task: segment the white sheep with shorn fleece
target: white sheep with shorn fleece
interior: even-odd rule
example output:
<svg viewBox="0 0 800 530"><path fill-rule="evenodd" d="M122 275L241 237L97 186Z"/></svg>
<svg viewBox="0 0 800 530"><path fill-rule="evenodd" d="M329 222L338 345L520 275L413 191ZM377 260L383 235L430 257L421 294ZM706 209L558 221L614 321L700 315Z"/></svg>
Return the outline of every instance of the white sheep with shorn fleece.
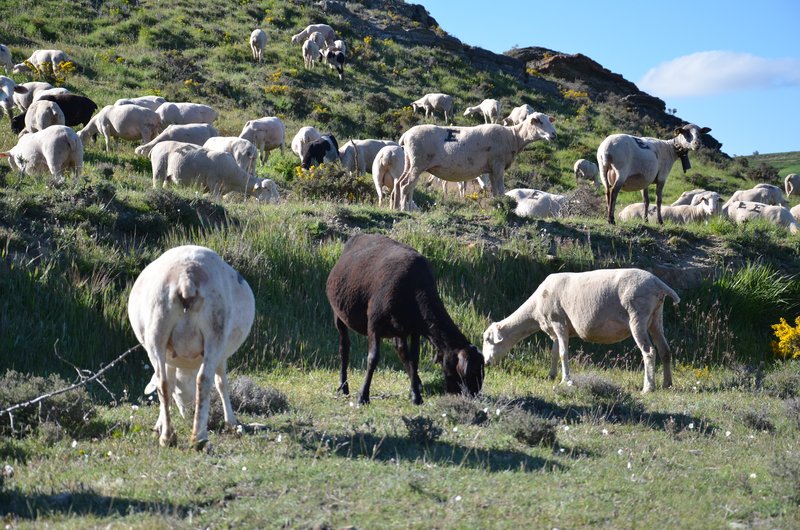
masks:
<svg viewBox="0 0 800 530"><path fill-rule="evenodd" d="M201 146L210 138L218 135L216 128L209 124L201 123L193 123L195 124L177 125L170 125L149 142L140 146L135 149L136 154L147 156L155 145L159 143L167 140L191 143Z"/></svg>
<svg viewBox="0 0 800 530"><path fill-rule="evenodd" d="M524 104L514 108L511 112L508 117L504 118L500 124L508 126L511 125L516 125L524 120L526 117L534 112L534 109L528 104Z"/></svg>
<svg viewBox="0 0 800 530"><path fill-rule="evenodd" d="M398 143L405 149L405 169L399 184L399 191L394 198L394 206L404 210L411 209L414 188L421 173L426 171L444 180L455 182L471 180L488 172L491 191L494 197L505 193L504 174L522 150L531 142L541 139L552 141L557 137L550 116L538 112L530 115L521 123L515 126L504 126L496 124L485 124L472 127L443 127L432 125L418 125L405 132Z"/></svg>
<svg viewBox="0 0 800 530"><path fill-rule="evenodd" d="M36 132L43 130L53 125L65 125L65 118L61 109L56 103L49 101L35 101L30 105L25 114L25 127L20 134L24 134Z"/></svg>
<svg viewBox="0 0 800 530"><path fill-rule="evenodd" d="M291 149L301 160L305 154L305 152L307 145L321 137L319 130L312 126L305 126L300 128L291 141Z"/></svg>
<svg viewBox="0 0 800 530"><path fill-rule="evenodd" d="M30 57L23 62L15 65L13 68L13 73L23 73L31 71L28 63L38 70L42 70L45 65L51 68L53 72L57 71L60 64L68 61L67 55L64 51L55 49L44 49L42 50L35 50Z"/></svg>
<svg viewBox="0 0 800 530"><path fill-rule="evenodd" d="M441 93L428 93L417 100L411 103L412 110L415 114L420 109L424 110L426 119L436 112L442 112L444 115L445 124L449 123L449 118L452 114L454 104L452 96Z"/></svg>
<svg viewBox="0 0 800 530"><path fill-rule="evenodd" d="M641 269L627 268L623 269L601 269L587 272L550 274L521 306L505 319L491 324L485 331L482 351L487 364L498 362L522 339L538 331L543 331L554 341L551 352L550 379L556 378L559 358L562 370L562 384L570 381L568 362L568 343L570 338L576 336L585 341L604 344L616 343L632 336L642 353L644 362L644 392L655 390L655 354L657 349L663 364L663 382L665 389L672 384L670 348L665 338L662 319L664 300L669 295L677 305L681 300L675 291L654 275Z"/></svg>
<svg viewBox="0 0 800 530"><path fill-rule="evenodd" d="M243 127L239 137L248 140L253 143L260 154L260 161L265 164L272 149L279 148L282 153L285 145L285 126L281 119L277 117L263 117L253 120L247 121Z"/></svg>
<svg viewBox="0 0 800 530"><path fill-rule="evenodd" d="M258 152L257 148L251 141L244 138L233 136L216 136L208 139L203 145L203 147L213 150L221 151L229 153L236 160L237 164L251 176L255 175Z"/></svg>
<svg viewBox="0 0 800 530"><path fill-rule="evenodd" d="M309 69L314 68L316 60L320 58L320 49L316 42L311 39L307 39L302 46L302 54L304 62L304 68Z"/></svg>
<svg viewBox="0 0 800 530"><path fill-rule="evenodd" d="M385 188L392 194L396 184L399 180L403 172L404 166L404 153L403 148L396 144L385 146L378 151L373 162L371 172L378 197L379 206L382 206L383 197Z"/></svg>
<svg viewBox="0 0 800 530"><path fill-rule="evenodd" d="M36 94L41 91L53 88L51 84L44 82L28 82L17 85L26 91L24 92L13 92L13 101L20 111L26 111L32 102Z"/></svg>
<svg viewBox="0 0 800 530"><path fill-rule="evenodd" d="M757 202L769 205L773 205L788 206L787 202L783 197L782 191L778 186L762 183L758 183L752 189L742 190L738 190L733 193L723 206L724 207L738 201L753 202Z"/></svg>
<svg viewBox="0 0 800 530"><path fill-rule="evenodd" d="M65 171L73 169L75 182L80 176L83 169L83 145L77 134L72 128L62 125L53 125L43 130L33 133L23 135L15 146L7 152L0 153L0 158L7 158L11 167L23 174L48 172L56 178L62 178Z"/></svg>
<svg viewBox="0 0 800 530"><path fill-rule="evenodd" d="M790 211L791 214L797 222L800 222L800 204L798 204L791 208Z"/></svg>
<svg viewBox="0 0 800 530"><path fill-rule="evenodd" d="M781 226L786 228L793 234L798 233L797 221L788 208L778 205L768 205L760 202L744 201L730 201L724 205L722 210L723 214L736 223L739 224L755 219L764 219L777 226Z"/></svg>
<svg viewBox="0 0 800 530"><path fill-rule="evenodd" d="M694 199L696 196L708 193L708 191L704 189L695 189L691 190L682 192L678 199L671 204L672 206L687 205L693 204Z"/></svg>
<svg viewBox="0 0 800 530"><path fill-rule="evenodd" d="M291 41L292 44L300 44L310 37L314 32L318 32L322 34L326 43L333 44L336 39L336 34L332 27L326 24L311 24L300 32L292 36Z"/></svg>
<svg viewBox="0 0 800 530"><path fill-rule="evenodd" d="M388 146L398 146L397 142L389 140L367 139L362 140L350 140L343 146L339 149L339 158L340 162L346 171L353 175L359 176L371 170L376 156L381 149Z"/></svg>
<svg viewBox="0 0 800 530"><path fill-rule="evenodd" d="M784 180L784 184L785 192L787 196L800 195L800 174L795 173L791 173L786 176Z"/></svg>
<svg viewBox="0 0 800 530"><path fill-rule="evenodd" d="M601 185L599 179L599 168L594 162L584 159L577 159L573 166L573 170L576 180L576 184L579 185L583 182L593 182L596 188L600 188Z"/></svg>
<svg viewBox="0 0 800 530"><path fill-rule="evenodd" d="M215 109L207 105L203 104L187 102L165 102L154 111L158 114L164 127L171 125L181 125L199 123L204 123L211 124L217 119L218 113Z"/></svg>
<svg viewBox="0 0 800 530"><path fill-rule="evenodd" d="M501 110L501 103L495 99L484 99L479 105L472 107L467 107L464 112L464 116L468 116L474 114L482 114L485 123L496 123L498 122Z"/></svg>
<svg viewBox="0 0 800 530"><path fill-rule="evenodd" d="M0 76L0 108L6 112L10 122L13 118L13 110L15 103L18 94L26 94L28 90L25 86L16 84L14 80L5 76Z"/></svg>
<svg viewBox="0 0 800 530"><path fill-rule="evenodd" d="M131 104L117 105L107 105L100 110L78 134L84 144L99 133L103 135L106 151L110 151L110 143L111 139L137 140L146 143L151 141L158 134L161 127L161 120L157 113L145 107Z"/></svg>
<svg viewBox="0 0 800 530"><path fill-rule="evenodd" d="M561 217L568 204L569 200L565 195L555 194L534 189L516 188L506 192L505 195L513 198L517 201L517 205L514 211L519 217L536 218Z"/></svg>
<svg viewBox="0 0 800 530"><path fill-rule="evenodd" d="M208 421L212 380L221 398L226 426L232 429L237 423L230 399L227 376L227 360L242 344L249 335L255 315L255 300L251 289L245 279L216 253L205 247L187 245L169 249L144 268L133 284L128 301L128 315L135 335L146 351L153 369L160 405L156 428L161 446L175 445L176 439L169 408L171 397L176 396L180 412L194 404L191 445L201 450L208 442Z"/></svg>
<svg viewBox="0 0 800 530"><path fill-rule="evenodd" d="M644 204L649 207L648 185L656 183L657 222L663 224L661 213L663 190L666 180L675 161L681 158L684 171L688 170L690 166L688 156L689 150L697 150L702 146L701 135L710 132L710 128L701 128L693 124L687 124L676 129L674 138L668 140L619 134L609 135L598 147L597 158L601 181L605 189L608 223L615 224L614 211L619 191L641 191Z"/></svg>
<svg viewBox="0 0 800 530"><path fill-rule="evenodd" d="M268 37L265 31L259 28L255 28L251 33L249 38L249 42L253 58L253 59L261 64L263 53L268 41Z"/></svg>
<svg viewBox="0 0 800 530"><path fill-rule="evenodd" d="M5 72L7 73L12 70L14 65L11 52L9 48L6 45L0 44L0 63L4 68Z"/></svg>
<svg viewBox="0 0 800 530"><path fill-rule="evenodd" d="M709 220L712 217L721 213L721 197L715 192L706 192L695 196L696 200L691 204L685 204L674 206L662 206L661 212L663 219L678 224L684 224L692 222L701 222ZM625 221L635 219L645 219L644 203L632 203L619 212L619 219ZM650 217L656 213L655 206L650 204L648 214Z"/></svg>
<svg viewBox="0 0 800 530"><path fill-rule="evenodd" d="M165 98L158 96L147 95L131 98L122 98L115 101L114 105L134 105L144 107L154 111L166 102Z"/></svg>

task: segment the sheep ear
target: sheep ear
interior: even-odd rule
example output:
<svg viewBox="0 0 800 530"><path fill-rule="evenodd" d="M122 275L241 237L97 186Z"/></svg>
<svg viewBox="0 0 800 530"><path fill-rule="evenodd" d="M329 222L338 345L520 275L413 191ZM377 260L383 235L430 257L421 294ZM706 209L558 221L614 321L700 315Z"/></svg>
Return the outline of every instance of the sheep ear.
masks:
<svg viewBox="0 0 800 530"><path fill-rule="evenodd" d="M677 135L681 135L683 132L683 127L679 127L674 130L674 133L677 137Z"/></svg>
<svg viewBox="0 0 800 530"><path fill-rule="evenodd" d="M0 158L6 158L10 157L10 153L8 152L0 152Z"/></svg>
<svg viewBox="0 0 800 530"><path fill-rule="evenodd" d="M707 127L703 127L700 132L704 134L705 134L711 131L711 128Z"/></svg>
<svg viewBox="0 0 800 530"><path fill-rule="evenodd" d="M551 123L555 121L555 118L551 116L549 116L549 120Z"/></svg>
<svg viewBox="0 0 800 530"><path fill-rule="evenodd" d="M491 332L491 336L492 342L493 344L497 344L502 343L503 339L500 335L498 326L493 326Z"/></svg>

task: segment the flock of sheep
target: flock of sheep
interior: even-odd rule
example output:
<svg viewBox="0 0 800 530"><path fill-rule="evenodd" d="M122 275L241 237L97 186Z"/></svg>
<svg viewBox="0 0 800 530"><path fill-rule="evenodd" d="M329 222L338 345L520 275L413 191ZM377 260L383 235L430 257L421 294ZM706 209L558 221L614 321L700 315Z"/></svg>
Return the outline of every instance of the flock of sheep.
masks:
<svg viewBox="0 0 800 530"><path fill-rule="evenodd" d="M359 394L360 403L369 403L370 387L383 338L391 338L409 376L412 403L423 403L418 368L421 336L431 341L444 372L447 392L475 395L482 389L485 365L496 362L524 337L542 329L553 341L550 377L556 378L560 358L563 383L569 381L568 342L574 335L591 342L613 343L632 336L644 357L644 392L655 390L654 364L656 350L663 360L664 387L671 386L671 353L661 324L665 297L679 303L679 295L655 276L639 268L551 274L512 315L487 327L480 350L463 335L442 304L429 261L415 250L384 236L362 234L351 237L328 278L326 290L339 334L340 391L348 395L349 329L368 336L367 373ZM90 99L37 81L17 85L12 78L0 75L0 103L20 137L16 146L1 154L20 173L47 172L60 179L69 170L82 174L84 145L102 134L107 152L118 139L141 141L135 153L151 158L153 185L200 185L215 196L237 191L267 202L279 199L274 181L255 177L257 162L265 163L271 149L285 148L285 126L277 116L246 121L239 136L219 136L213 124L219 113L207 105L148 96L121 99L100 109ZM236 425L228 389L227 360L247 338L255 317L255 298L245 279L210 249L193 245L171 248L146 267L133 284L128 303L129 320L155 371L147 390L159 392L160 410L155 429L163 446L176 443L169 403L174 398L181 415L193 409L192 445L202 448L208 441L207 427L212 379L222 399L226 425ZM428 124L411 127L398 140L350 140L340 148L334 136L303 126L290 143L303 168L338 160L353 176L371 171L380 205L388 192L392 208L415 210L413 191L422 172L462 185L475 178L495 195L506 194L517 200L517 214L534 217L559 216L567 205L567 197L532 189L504 190L504 173L529 142L556 139L553 118L522 104L501 120L501 104L490 98L463 112L482 116L485 123L471 127L449 126L454 98L442 93L429 93L410 104L414 112L424 110L426 118L442 112L445 126ZM788 211L781 189L765 184L735 193L723 206L718 193L702 190L687 191L672 206L662 206L663 185L676 159L688 168L688 152L701 147L701 135L710 130L687 123L666 140L617 134L607 137L597 149L598 164L580 159L574 165L575 178L605 187L608 221L613 224L618 191L641 190L644 202L625 207L618 215L622 220L653 217L679 222L700 221L723 212L736 222L761 216L796 233L800 206ZM311 24L290 39L300 45L307 68L322 57L342 78L347 48L328 24ZM23 63L14 65L7 47L0 45L0 63L15 73L58 66L68 59L60 50L37 50ZM268 40L266 32L256 28L249 39L254 61L261 62ZM800 194L800 175L786 177L786 194ZM648 186L656 183L656 205L650 208ZM14 118L14 106L24 113Z"/></svg>

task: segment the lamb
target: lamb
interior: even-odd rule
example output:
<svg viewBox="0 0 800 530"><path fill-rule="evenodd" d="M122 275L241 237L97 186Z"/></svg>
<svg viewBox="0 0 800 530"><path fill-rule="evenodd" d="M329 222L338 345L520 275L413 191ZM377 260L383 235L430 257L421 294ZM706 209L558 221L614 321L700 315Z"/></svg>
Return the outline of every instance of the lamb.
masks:
<svg viewBox="0 0 800 530"><path fill-rule="evenodd" d="M95 138L98 133L102 134L105 141L106 152L110 151L110 139L139 140L144 143L150 142L158 133L161 127L161 120L157 113L145 107L130 104L120 105L107 105L100 110L78 134L85 145L90 137Z"/></svg>
<svg viewBox="0 0 800 530"><path fill-rule="evenodd" d="M485 123L496 123L499 118L501 110L501 103L495 99L485 99L477 106L467 108L464 113L464 116L468 116L474 114L481 113Z"/></svg>
<svg viewBox="0 0 800 530"><path fill-rule="evenodd" d="M0 44L0 64L2 64L6 73L13 69L14 64L13 62L11 53L9 49L6 45Z"/></svg>
<svg viewBox="0 0 800 530"><path fill-rule="evenodd" d="M570 381L568 362L568 342L570 337L577 336L586 341L604 344L616 343L632 336L642 353L644 362L644 392L655 390L654 361L654 342L663 363L663 384L665 388L672 386L671 352L664 335L662 317L664 300L667 295L677 304L681 300L672 289L650 272L634 268L623 269L603 269L586 272L550 274L521 306L504 320L490 324L484 333L483 354L487 365L495 363L504 357L517 342L541 329L554 341L551 353L550 379L556 378L559 355L562 369L562 384Z"/></svg>
<svg viewBox="0 0 800 530"><path fill-rule="evenodd" d="M8 151L0 153L0 158L7 158L12 169L19 171L23 174L42 172L49 170L52 176L61 179L65 170L73 169L76 182L83 169L83 143L72 128L62 125L53 125L43 130L22 136L14 147Z"/></svg>
<svg viewBox="0 0 800 530"><path fill-rule="evenodd" d="M679 224L685 224L691 222L699 222L706 221L715 215L719 214L721 210L721 197L715 192L707 192L696 196L697 201L689 205L666 206L662 206L662 213L663 219ZM646 217L644 211L644 203L634 203L627 206L620 212L619 216L620 220L643 219ZM648 214L655 214L655 207L651 205Z"/></svg>
<svg viewBox="0 0 800 530"><path fill-rule="evenodd" d="M13 95L14 104L23 112L28 108L33 101L33 99L38 92L53 88L51 84L44 82L28 82L18 85L27 89L25 92L15 92Z"/></svg>
<svg viewBox="0 0 800 530"><path fill-rule="evenodd" d="M326 47L326 42L325 38L322 33L315 31L310 34L306 40L308 41L312 41L316 44L319 49Z"/></svg>
<svg viewBox="0 0 800 530"><path fill-rule="evenodd" d="M256 169L256 162L258 155L258 151L255 145L249 140L239 137L230 137L216 136L208 139L202 146L212 150L222 151L231 154L241 169L247 172L249 175L254 176Z"/></svg>
<svg viewBox="0 0 800 530"><path fill-rule="evenodd" d="M404 167L404 152L403 148L396 144L382 147L376 155L372 165L372 174L373 180L377 193L379 206L382 206L383 196L384 195L383 188L387 188L391 194L403 171Z"/></svg>
<svg viewBox="0 0 800 530"><path fill-rule="evenodd" d="M452 96L440 93L430 93L411 103L412 111L415 113L422 108L425 112L426 119L436 111L443 112L446 125L448 123L449 117L452 113L453 109L453 100Z"/></svg>
<svg viewBox="0 0 800 530"><path fill-rule="evenodd" d="M325 42L332 43L336 40L336 36L332 27L326 24L311 24L299 33L292 36L291 41L292 44L298 44L305 41L312 33L317 32L321 33L325 39Z"/></svg>
<svg viewBox="0 0 800 530"><path fill-rule="evenodd" d="M256 28L250 33L249 42L254 60L261 64L262 61L262 55L268 41L268 35L262 29Z"/></svg>
<svg viewBox="0 0 800 530"><path fill-rule="evenodd" d="M280 199L278 188L276 184L273 180L266 178L256 179L256 180L252 187L252 193L256 200L260 202L278 202Z"/></svg>
<svg viewBox="0 0 800 530"><path fill-rule="evenodd" d="M196 123L202 123L211 124L218 118L218 112L210 106L202 104L185 102L179 103L165 102L156 109L161 121L164 126L173 125L182 125Z"/></svg>
<svg viewBox="0 0 800 530"><path fill-rule="evenodd" d="M275 117L265 117L246 122L239 136L253 143L261 154L260 158L262 163L266 163L271 150L279 147L282 153L285 145L285 126L279 118Z"/></svg>
<svg viewBox="0 0 800 530"><path fill-rule="evenodd" d="M341 361L339 389L346 395L350 394L347 376L350 348L349 328L368 337L369 348L366 376L359 395L359 403L369 404L371 381L379 359L381 338L392 338L397 352L404 365L411 382L411 401L417 405L422 404L421 383L418 372L420 336L426 337L437 351L442 364L447 392L477 394L482 388L484 359L479 350L471 344L453 322L439 296L432 268L427 259L410 247L379 234L357 234L349 239L343 248L341 256L329 274L326 285L326 293L335 317L335 324L339 334L339 352Z"/></svg>
<svg viewBox="0 0 800 530"><path fill-rule="evenodd" d="M191 445L200 450L209 442L207 428L212 377L223 404L225 424L229 427L236 426L236 418L231 404L227 378L227 360L244 342L250 332L255 315L255 300L251 289L245 279L212 250L204 247L187 245L172 248L145 267L133 284L128 302L128 313L132 328L139 342L144 346L153 369L160 402L159 416L156 426L161 446L176 445L176 435L171 423L169 407L171 397L175 395L181 414L194 400L194 409Z"/></svg>
<svg viewBox="0 0 800 530"><path fill-rule="evenodd" d="M517 188L507 192L504 194L517 200L517 205L514 213L520 217L535 218L560 217L568 202L568 198L563 195L554 194L534 189L523 189Z"/></svg>
<svg viewBox="0 0 800 530"><path fill-rule="evenodd" d="M516 125L522 122L526 117L534 112L534 110L531 106L527 104L522 105L514 108L511 112L507 118L503 119L501 123L506 126Z"/></svg>
<svg viewBox="0 0 800 530"><path fill-rule="evenodd" d="M786 176L784 181L785 191L787 196L800 195L800 174L795 173L791 173Z"/></svg>
<svg viewBox="0 0 800 530"><path fill-rule="evenodd" d="M798 234L798 228L796 220L792 213L788 208L778 205L769 205L759 202L736 200L738 201L729 201L722 207L722 213L734 222L740 224L753 219L765 219L774 225L786 227L793 234Z"/></svg>
<svg viewBox="0 0 800 530"><path fill-rule="evenodd" d="M140 155L147 156L155 145L160 142L168 140L184 142L195 144L201 146L210 138L214 136L218 136L218 132L212 125L208 124L194 123L196 124L178 125L171 125L169 126L149 142L136 148L135 152Z"/></svg>
<svg viewBox="0 0 800 530"><path fill-rule="evenodd" d="M573 171L575 175L577 186L584 182L590 181L594 183L595 188L600 188L600 182L598 177L599 169L595 163L589 160L583 159L577 159L573 167Z"/></svg>
<svg viewBox="0 0 800 530"><path fill-rule="evenodd" d="M319 165L325 162L333 162L338 160L338 144L335 138L332 134L327 134L309 143L301 160L301 165L302 169L307 170L313 165Z"/></svg>
<svg viewBox="0 0 800 530"><path fill-rule="evenodd" d="M450 181L467 181L488 172L492 194L496 196L504 193L505 189L503 179L505 170L511 165L520 151L531 142L540 139L551 141L557 136L552 124L553 118L537 112L530 115L520 124L508 127L496 124L487 124L470 127L442 127L431 125L419 125L411 128L402 135L399 143L405 150L405 169L399 183L400 193L395 198L395 206L405 210L409 209L418 177L423 171L427 171L442 179Z"/></svg>
<svg viewBox="0 0 800 530"><path fill-rule="evenodd" d="M305 126L300 128L293 138L291 144L291 150L302 160L309 143L321 137L321 133L316 128L309 126Z"/></svg>
<svg viewBox="0 0 800 530"><path fill-rule="evenodd" d="M304 68L309 69L314 68L315 64L315 61L319 56L321 52L318 46L313 40L309 39L303 42L302 49L302 54L304 62Z"/></svg>
<svg viewBox="0 0 800 530"><path fill-rule="evenodd" d="M60 64L68 61L67 55L61 50L47 49L45 50L35 50L29 58L22 63L16 64L13 68L13 73L23 73L32 71L30 66L37 70L43 70L46 66L53 72L57 71Z"/></svg>
<svg viewBox="0 0 800 530"><path fill-rule="evenodd" d="M345 61L345 56L343 52L329 48L324 50L320 50L319 53L323 60L328 63L329 66L337 71L339 79L342 80L344 71L343 68Z"/></svg>
<svg viewBox="0 0 800 530"><path fill-rule="evenodd" d="M5 76L0 76L0 105L7 115L10 122L13 118L13 111L15 94L24 94L28 92L28 88L16 84L14 80Z"/></svg>
<svg viewBox="0 0 800 530"><path fill-rule="evenodd" d="M378 153L383 147L390 146L398 146L397 142L386 140L366 139L368 140L349 140L339 151L339 159L345 169L352 175L358 176L364 174L372 168L374 160Z"/></svg>
<svg viewBox="0 0 800 530"><path fill-rule="evenodd" d="M135 105L147 108L154 111L159 107L166 102L164 98L160 96L139 96L141 97L129 98L122 98L115 101L114 105Z"/></svg>
<svg viewBox="0 0 800 530"><path fill-rule="evenodd" d="M97 108L97 104L89 98L84 96L68 93L61 93L41 96L37 99L55 102L60 107L64 114L66 126L87 125L91 119L93 114Z"/></svg>
<svg viewBox="0 0 800 530"><path fill-rule="evenodd" d="M684 171L690 168L688 154L689 150L697 150L702 146L701 135L710 132L710 128L700 128L693 124L687 124L675 130L675 138L667 140L646 137L642 138L624 134L609 135L598 147L597 157L600 174L605 189L609 224L614 224L614 213L617 196L620 190L630 191L641 190L645 208L649 207L648 185L656 183L657 222L663 224L661 212L663 188L672 166L677 159L681 159Z"/></svg>
<svg viewBox="0 0 800 530"><path fill-rule="evenodd" d="M25 114L25 126L21 134L31 133L43 130L53 125L65 125L65 117L59 106L55 103L50 101L35 101L28 109Z"/></svg>

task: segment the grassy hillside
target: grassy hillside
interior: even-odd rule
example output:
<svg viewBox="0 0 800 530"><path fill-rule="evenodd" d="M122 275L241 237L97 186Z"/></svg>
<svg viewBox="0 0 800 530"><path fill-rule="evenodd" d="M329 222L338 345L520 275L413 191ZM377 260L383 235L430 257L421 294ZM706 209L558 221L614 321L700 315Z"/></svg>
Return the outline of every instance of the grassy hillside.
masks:
<svg viewBox="0 0 800 530"><path fill-rule="evenodd" d="M765 164L773 169L777 170L779 176L782 180L787 174L800 172L800 152L788 152L786 153L777 153L753 155L746 157L750 165L757 164L755 165Z"/></svg>

